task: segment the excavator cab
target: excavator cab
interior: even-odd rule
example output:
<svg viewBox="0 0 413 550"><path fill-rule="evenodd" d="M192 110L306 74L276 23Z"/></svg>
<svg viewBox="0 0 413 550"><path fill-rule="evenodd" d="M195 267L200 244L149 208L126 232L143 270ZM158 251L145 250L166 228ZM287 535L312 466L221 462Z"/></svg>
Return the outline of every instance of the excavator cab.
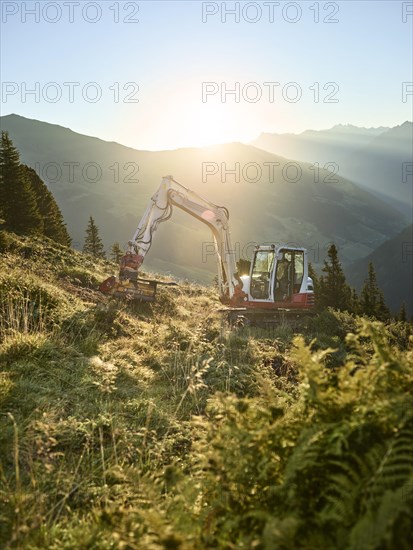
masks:
<svg viewBox="0 0 413 550"><path fill-rule="evenodd" d="M256 249L251 267L250 276L244 282L244 290L248 296L246 306L253 307L260 305L268 307L304 308L313 306L313 290L311 280L308 276L308 268L307 253L305 249L285 246L278 247L272 245L268 246L260 246Z"/></svg>

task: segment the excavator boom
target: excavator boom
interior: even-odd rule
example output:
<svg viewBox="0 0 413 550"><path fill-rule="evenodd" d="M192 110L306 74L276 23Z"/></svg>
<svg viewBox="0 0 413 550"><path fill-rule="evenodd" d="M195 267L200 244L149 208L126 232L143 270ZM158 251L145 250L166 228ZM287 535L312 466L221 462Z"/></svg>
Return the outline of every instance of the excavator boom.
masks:
<svg viewBox="0 0 413 550"><path fill-rule="evenodd" d="M147 299L154 298L153 291L147 296L141 296L149 281L144 281L138 277L138 272L152 244L154 234L160 223L170 219L174 205L199 220L210 228L213 236L217 262L218 276L218 283L221 301L225 303L230 301L236 296L242 297L242 282L237 273L234 249L232 248L229 226L229 214L227 209L216 205L195 193L178 182L171 176L167 176L162 179L160 186L150 201L129 244L129 249L126 255L121 259L119 279L112 277L104 282L100 287L102 291L117 295L124 293L139 299Z"/></svg>

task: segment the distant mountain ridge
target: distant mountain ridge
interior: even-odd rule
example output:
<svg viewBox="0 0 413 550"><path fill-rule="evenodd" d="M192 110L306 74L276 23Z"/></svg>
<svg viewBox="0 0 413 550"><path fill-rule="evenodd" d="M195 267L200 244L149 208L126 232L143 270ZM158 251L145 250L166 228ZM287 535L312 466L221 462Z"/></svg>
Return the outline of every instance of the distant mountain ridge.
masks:
<svg viewBox="0 0 413 550"><path fill-rule="evenodd" d="M413 160L413 123L406 120L403 124L390 128L383 127L375 128L361 128L351 125L337 125L330 129L318 131L308 130L300 134L278 134L264 133L251 143L270 152L303 161L320 164L333 163L338 167L340 175L351 180L390 203L409 217L413 203L412 182L411 169L409 165Z"/></svg>
<svg viewBox="0 0 413 550"><path fill-rule="evenodd" d="M334 137L336 135L350 135L356 139L366 139L374 137L379 135L391 129L390 127L372 127L368 128L364 127L360 127L350 124L338 124L328 129L322 130L314 130L310 129L306 130L299 134L289 134L287 135L306 136L321 136L324 134L328 134ZM283 134L277 134L280 135L285 135Z"/></svg>
<svg viewBox="0 0 413 550"><path fill-rule="evenodd" d="M338 124L325 131L339 132L340 131L346 132L350 131L351 132L358 131L371 134L373 135L377 135L391 128L385 126L377 127L361 127L350 124Z"/></svg>
<svg viewBox="0 0 413 550"><path fill-rule="evenodd" d="M250 242L293 242L308 248L311 262L321 264L328 244L334 240L339 247L343 263L348 264L366 256L381 244L402 230L409 221L387 204L339 175L335 176L321 167L316 175L310 164L275 155L251 145L236 143L204 148L188 148L169 151L140 151L118 144L79 134L63 127L12 115L0 119L2 129L8 130L14 143L21 153L22 161L39 171L56 198L66 220L73 240L82 246L89 214L94 217L107 248L116 240L125 245L132 234L150 198L159 185L161 176L172 173L178 181L215 203L227 206L230 211L232 236L240 256L250 253ZM172 219L159 227L146 263L149 268L205 282L211 280L216 268L214 256L206 254L211 238L209 229L176 208ZM262 173L258 180L254 182L254 170L258 168ZM224 172L233 170L238 166L238 178ZM294 181L295 173L300 179ZM274 170L273 178L269 167Z"/></svg>
<svg viewBox="0 0 413 550"><path fill-rule="evenodd" d="M369 143L374 138L391 129L388 127L369 128L359 127L349 124L338 124L328 129L320 130L309 129L299 133L276 133L264 132L256 139L251 142L256 146L287 157L310 162L317 162L313 157L314 152L323 153L315 146L326 145L333 143L339 144L347 149L354 149L355 147ZM329 151L327 156L317 160L320 162L322 160L333 160ZM342 141L351 135L351 142Z"/></svg>

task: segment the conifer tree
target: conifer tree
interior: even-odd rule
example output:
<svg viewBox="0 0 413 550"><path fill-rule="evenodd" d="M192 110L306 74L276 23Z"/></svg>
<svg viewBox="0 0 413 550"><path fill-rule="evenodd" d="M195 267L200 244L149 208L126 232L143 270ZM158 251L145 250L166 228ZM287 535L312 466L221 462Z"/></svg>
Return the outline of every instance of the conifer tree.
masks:
<svg viewBox="0 0 413 550"><path fill-rule="evenodd" d="M382 321L388 321L391 317L391 313L385 301L383 292L380 290L379 304L378 307L377 318Z"/></svg>
<svg viewBox="0 0 413 550"><path fill-rule="evenodd" d="M111 248L110 255L113 260L117 263L119 263L124 253L121 247L120 246L119 242L115 242L112 246Z"/></svg>
<svg viewBox="0 0 413 550"><path fill-rule="evenodd" d="M318 284L317 303L319 308L323 309L327 307L331 307L340 310L351 311L351 290L346 281L345 276L340 263L336 246L333 244L328 248L327 258L322 269L323 274L319 277Z"/></svg>
<svg viewBox="0 0 413 550"><path fill-rule="evenodd" d="M401 305L399 313L397 317L398 320L404 322L408 321L407 320L407 316L404 301Z"/></svg>
<svg viewBox="0 0 413 550"><path fill-rule="evenodd" d="M32 189L26 174L20 163L18 151L14 146L7 132L2 131L1 135L0 158L0 205L1 215L5 221L5 228L12 231L25 234L42 233L43 229L42 219L37 207L36 197Z"/></svg>
<svg viewBox="0 0 413 550"><path fill-rule="evenodd" d="M95 257L104 258L105 256L104 248L103 243L99 235L99 231L97 226L92 216L90 216L86 233L85 241L83 251Z"/></svg>
<svg viewBox="0 0 413 550"><path fill-rule="evenodd" d="M71 239L69 235L61 212L52 194L43 181L33 169L22 164L22 169L31 185L31 187L35 195L38 209L43 221L43 234L56 242L66 246L71 246Z"/></svg>
<svg viewBox="0 0 413 550"><path fill-rule="evenodd" d="M355 289L351 287L350 310L348 310L352 313L358 314L360 310L359 298Z"/></svg>
<svg viewBox="0 0 413 550"><path fill-rule="evenodd" d="M360 312L365 315L376 318L383 321L389 318L390 313L385 303L383 294L377 285L375 269L372 262L370 262L368 268L368 275L364 283L360 296Z"/></svg>

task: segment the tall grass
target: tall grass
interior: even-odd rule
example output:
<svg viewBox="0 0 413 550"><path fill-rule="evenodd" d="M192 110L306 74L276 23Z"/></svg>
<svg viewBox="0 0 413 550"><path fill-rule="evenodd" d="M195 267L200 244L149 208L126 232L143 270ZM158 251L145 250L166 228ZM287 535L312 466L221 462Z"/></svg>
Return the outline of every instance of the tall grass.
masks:
<svg viewBox="0 0 413 550"><path fill-rule="evenodd" d="M0 296L0 338L4 339L6 335L15 334L25 334L38 332L43 332L45 325L45 313L43 310L41 299L37 302L33 301L29 293L24 292L16 297L6 296Z"/></svg>
<svg viewBox="0 0 413 550"><path fill-rule="evenodd" d="M375 325L344 314L329 311L309 321L300 339L286 323L273 328L230 327L212 312L219 306L213 291L184 285L178 291L163 289L157 303L140 306L102 300L89 288L82 301L66 278L94 268L81 255L37 241L24 243L35 251L30 270L11 256L0 258L0 371L0 547L36 549L154 549L209 550L325 548L356 549L410 548L412 536L412 427L413 353L410 324ZM12 276L6 275L10 266L17 266ZM93 286L87 275L82 283ZM104 272L103 262L95 268Z"/></svg>

